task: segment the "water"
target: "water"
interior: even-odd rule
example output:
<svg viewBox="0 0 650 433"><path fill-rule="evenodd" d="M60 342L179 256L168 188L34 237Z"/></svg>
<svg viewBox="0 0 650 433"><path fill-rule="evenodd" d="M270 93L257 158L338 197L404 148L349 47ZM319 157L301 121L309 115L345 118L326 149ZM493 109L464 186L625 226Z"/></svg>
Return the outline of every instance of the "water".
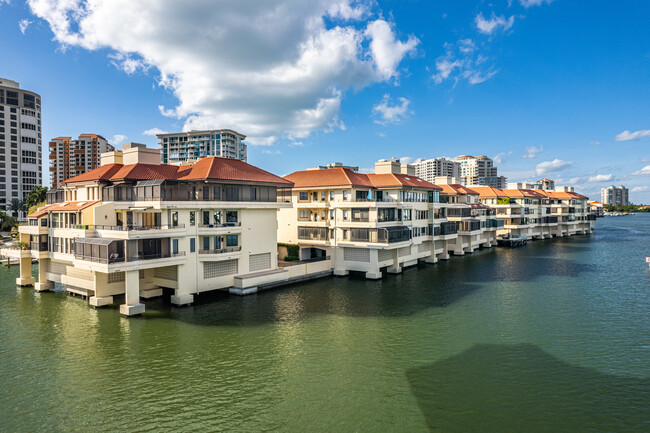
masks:
<svg viewBox="0 0 650 433"><path fill-rule="evenodd" d="M650 432L650 272L643 258L650 255L650 214L600 219L593 235L533 242L516 250L493 248L433 265L423 265L377 281L349 278L326 279L242 298L206 294L193 307L173 308L161 300L147 303L147 312L142 318L121 318L117 309L91 309L84 300L54 293L40 293L13 285L19 268L0 268L0 431L102 432L193 431L391 432Z"/></svg>

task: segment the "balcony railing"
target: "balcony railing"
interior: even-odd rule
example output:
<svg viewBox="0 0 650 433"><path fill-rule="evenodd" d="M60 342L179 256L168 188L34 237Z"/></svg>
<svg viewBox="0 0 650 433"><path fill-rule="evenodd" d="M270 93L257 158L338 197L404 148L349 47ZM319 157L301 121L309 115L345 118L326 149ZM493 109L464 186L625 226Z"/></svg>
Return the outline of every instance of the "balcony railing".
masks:
<svg viewBox="0 0 650 433"><path fill-rule="evenodd" d="M30 242L30 249L36 251L48 251L48 243L46 242Z"/></svg>
<svg viewBox="0 0 650 433"><path fill-rule="evenodd" d="M171 225L95 225L93 229L98 230L125 231L132 231L155 230L160 230L181 229L186 226L183 224L173 224Z"/></svg>
<svg viewBox="0 0 650 433"><path fill-rule="evenodd" d="M381 228L374 229L358 228L349 229L349 239L343 239L353 242L384 243L393 243L406 241L411 239L411 233L409 227L400 226L395 227Z"/></svg>
<svg viewBox="0 0 650 433"><path fill-rule="evenodd" d="M185 256L185 251L181 251L176 253L164 252L155 253L151 254L139 254L129 257L127 261L132 262L134 261L160 259L163 258L178 257Z"/></svg>
<svg viewBox="0 0 650 433"><path fill-rule="evenodd" d="M439 235L442 236L457 234L458 230L458 225L454 222L444 222L440 224L439 231Z"/></svg>
<svg viewBox="0 0 650 433"><path fill-rule="evenodd" d="M492 219L487 219L486 222L486 227L489 228L499 228L504 226L505 222L504 220Z"/></svg>
<svg viewBox="0 0 650 433"><path fill-rule="evenodd" d="M235 246L233 247L229 247L218 249L209 249L207 250L203 249L199 250L199 254L221 254L226 253L237 252L241 250L241 246Z"/></svg>
<svg viewBox="0 0 650 433"><path fill-rule="evenodd" d="M227 222L225 223L221 223L207 224L203 223L199 224L200 229L201 228L220 228L235 227L239 227L241 226L241 222Z"/></svg>
<svg viewBox="0 0 650 433"><path fill-rule="evenodd" d="M323 261L332 259L331 258L331 256L324 256L320 257L316 257L309 259L297 261L287 261L279 260L278 263L278 267L284 268L285 267L289 267L293 266L306 264L310 263Z"/></svg>

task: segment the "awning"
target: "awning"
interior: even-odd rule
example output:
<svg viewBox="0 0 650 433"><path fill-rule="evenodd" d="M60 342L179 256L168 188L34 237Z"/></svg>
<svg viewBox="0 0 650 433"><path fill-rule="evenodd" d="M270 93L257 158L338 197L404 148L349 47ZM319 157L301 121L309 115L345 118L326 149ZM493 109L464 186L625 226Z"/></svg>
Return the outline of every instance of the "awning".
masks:
<svg viewBox="0 0 650 433"><path fill-rule="evenodd" d="M152 179L154 180L150 180L138 181L136 184L137 187L142 186L149 186L160 185L164 183L166 179Z"/></svg>
<svg viewBox="0 0 650 433"><path fill-rule="evenodd" d="M104 245L109 245L113 242L117 241L121 241L123 242L124 241L120 239L102 238L76 238L75 241L76 244L81 244Z"/></svg>

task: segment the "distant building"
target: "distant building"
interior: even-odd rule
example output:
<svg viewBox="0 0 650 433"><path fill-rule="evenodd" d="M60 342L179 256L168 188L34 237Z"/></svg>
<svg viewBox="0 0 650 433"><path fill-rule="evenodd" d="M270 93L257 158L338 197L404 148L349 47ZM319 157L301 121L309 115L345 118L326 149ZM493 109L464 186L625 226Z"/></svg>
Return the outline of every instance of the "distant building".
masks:
<svg viewBox="0 0 650 433"><path fill-rule="evenodd" d="M601 189L601 202L605 205L613 205L611 206L621 205L625 206L629 205L629 191L625 186L621 186L617 187L613 185L612 186Z"/></svg>
<svg viewBox="0 0 650 433"><path fill-rule="evenodd" d="M490 186L496 188L506 188L507 178L503 176L498 176L497 169L494 165L493 160L484 155L475 157L468 155L462 155L453 159L460 164L460 178L463 185L468 186Z"/></svg>
<svg viewBox="0 0 650 433"><path fill-rule="evenodd" d="M308 170L319 170L326 169L343 168L347 169L353 172L358 172L360 167L356 166L350 166L344 165L340 162L335 162L320 166L319 166Z"/></svg>
<svg viewBox="0 0 650 433"><path fill-rule="evenodd" d="M66 179L82 174L95 168L100 165L100 154L106 152L114 151L115 149L105 138L97 134L81 134L78 139L72 141L71 137L59 137L52 139L49 143L49 151L51 182L52 188L56 188Z"/></svg>
<svg viewBox="0 0 650 433"><path fill-rule="evenodd" d="M161 148L161 160L163 164L193 163L204 157L213 156L217 156L234 159L238 159L245 162L247 161L247 146L244 141L246 136L235 131L227 129L221 129L219 130L210 130L192 131L173 133L157 134Z"/></svg>
<svg viewBox="0 0 650 433"><path fill-rule="evenodd" d="M443 157L430 159L419 159L415 161L413 165L415 168L415 175L429 182L434 182L435 178L440 176L449 177L460 178L460 163Z"/></svg>
<svg viewBox="0 0 650 433"><path fill-rule="evenodd" d="M408 175L415 176L415 167L409 164L401 163L399 158L392 157L394 158L378 160L375 164L375 174L383 174L398 173Z"/></svg>
<svg viewBox="0 0 650 433"><path fill-rule="evenodd" d="M603 217L604 215L604 207L602 203L597 201L589 201L588 203L592 214L596 215L598 217Z"/></svg>
<svg viewBox="0 0 650 433"><path fill-rule="evenodd" d="M18 82L0 78L0 209L7 210L12 200L24 200L34 187L42 185L41 108L41 96L33 92L21 89ZM20 212L18 216L22 220Z"/></svg>

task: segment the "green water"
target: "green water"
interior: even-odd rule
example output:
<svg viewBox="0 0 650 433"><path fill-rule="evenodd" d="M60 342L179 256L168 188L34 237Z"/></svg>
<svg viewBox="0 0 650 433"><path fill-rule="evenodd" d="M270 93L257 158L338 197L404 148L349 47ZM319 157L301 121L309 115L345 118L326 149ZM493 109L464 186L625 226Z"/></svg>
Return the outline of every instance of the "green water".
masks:
<svg viewBox="0 0 650 433"><path fill-rule="evenodd" d="M650 432L650 272L643 258L650 255L650 215L599 219L593 235L532 242L526 248L485 250L434 265L423 265L374 282L352 277L326 279L241 298L204 294L193 307L171 308L163 299L147 303L147 313L141 318L123 319L116 308L93 310L85 301L58 293L40 293L13 285L19 268L0 268L0 431L105 432L291 431L301 432Z"/></svg>

